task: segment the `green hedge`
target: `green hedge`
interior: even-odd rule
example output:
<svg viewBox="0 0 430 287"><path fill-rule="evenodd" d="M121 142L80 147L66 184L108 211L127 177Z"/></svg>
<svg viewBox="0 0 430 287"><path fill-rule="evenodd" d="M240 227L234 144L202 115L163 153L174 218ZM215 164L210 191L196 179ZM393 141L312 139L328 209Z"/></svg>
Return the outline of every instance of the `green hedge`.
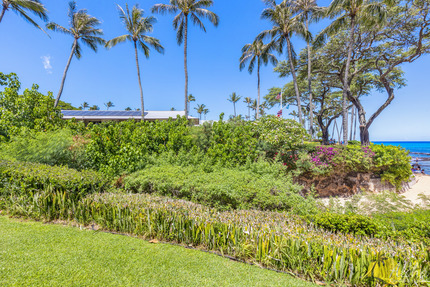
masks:
<svg viewBox="0 0 430 287"><path fill-rule="evenodd" d="M3 160L0 160L0 189L4 192L9 192L11 188L20 193L33 193L38 191L49 190L59 192L65 192L75 198L78 198L90 193L102 192L109 187L110 179L104 175L94 171L79 171L65 167L51 166L42 164Z"/></svg>
<svg viewBox="0 0 430 287"><path fill-rule="evenodd" d="M277 177L272 174L258 174L248 170L217 168L212 172L208 172L189 166L182 167L169 165L151 167L128 176L124 179L125 189L135 193L154 193L161 195L186 199L209 206L224 210L229 209L245 209L278 210L289 210L302 207L306 199L299 195L301 187L292 183L292 178L285 175Z"/></svg>

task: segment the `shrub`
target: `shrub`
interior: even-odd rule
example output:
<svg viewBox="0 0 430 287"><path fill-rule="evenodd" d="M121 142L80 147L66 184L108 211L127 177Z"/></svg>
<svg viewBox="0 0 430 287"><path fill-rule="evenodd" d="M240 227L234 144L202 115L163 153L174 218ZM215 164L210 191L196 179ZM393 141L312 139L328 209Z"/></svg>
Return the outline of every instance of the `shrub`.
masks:
<svg viewBox="0 0 430 287"><path fill-rule="evenodd" d="M258 173L251 170L241 169L216 168L211 172L206 172L196 167L189 166L185 167L167 165L151 167L128 176L124 180L126 190L142 193L152 193L186 199L220 209L242 209L255 208L265 210L290 210L295 209L306 200L299 195L301 187L292 183L291 177L287 176L277 177L273 176L273 169L264 174L262 171Z"/></svg>
<svg viewBox="0 0 430 287"><path fill-rule="evenodd" d="M371 236L375 235L380 232L380 227L375 222L372 218L366 216L355 214L346 214L328 213L327 212L313 216L313 221L317 226L329 231L335 232L348 233L359 235L364 235Z"/></svg>
<svg viewBox="0 0 430 287"><path fill-rule="evenodd" d="M80 172L75 170L64 167L52 166L34 163L27 163L15 161L0 160L0 189L3 189L3 192L8 192L8 187L15 186L20 188L16 189L22 194L46 190L65 192L76 198L79 198L86 194L98 192L103 192L109 185L110 180L103 175L93 171L84 171Z"/></svg>
<svg viewBox="0 0 430 287"><path fill-rule="evenodd" d="M295 162L284 161L287 165L291 165L297 175L309 175L313 176L324 175L356 173L372 173L380 176L383 181L386 181L400 188L401 184L408 181L412 175L410 161L410 157L405 150L397 147L373 145L369 147L356 145L350 145L343 147L319 146L312 150L301 152Z"/></svg>
<svg viewBox="0 0 430 287"><path fill-rule="evenodd" d="M85 153L85 145L89 142L86 138L78 135L74 136L71 130L67 129L63 129L54 131L40 132L24 129L18 135L14 137L7 143L1 145L0 157L7 159L15 160L25 162L32 162L53 165L62 165L78 169L84 169L87 164Z"/></svg>

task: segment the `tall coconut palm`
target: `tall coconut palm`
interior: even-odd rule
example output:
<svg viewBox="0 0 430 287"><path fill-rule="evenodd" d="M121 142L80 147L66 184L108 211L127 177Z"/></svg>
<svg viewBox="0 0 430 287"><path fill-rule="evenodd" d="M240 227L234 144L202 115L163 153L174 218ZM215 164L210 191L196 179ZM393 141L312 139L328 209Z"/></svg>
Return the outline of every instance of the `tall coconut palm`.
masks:
<svg viewBox="0 0 430 287"><path fill-rule="evenodd" d="M248 112L248 120L250 120L250 112L252 101L253 100L249 97L245 97L244 101L243 102L247 104Z"/></svg>
<svg viewBox="0 0 430 287"><path fill-rule="evenodd" d="M236 117L236 104L241 98L242 97L238 95L234 92L229 96L228 101L232 103L233 103L234 109L234 117Z"/></svg>
<svg viewBox="0 0 430 287"><path fill-rule="evenodd" d="M206 120L206 118L207 114L211 111L208 109L206 107L203 111L204 116L204 120Z"/></svg>
<svg viewBox="0 0 430 287"><path fill-rule="evenodd" d="M251 108L254 112L254 118L257 119L257 108L258 104L256 99L255 98L251 105Z"/></svg>
<svg viewBox="0 0 430 287"><path fill-rule="evenodd" d="M48 21L47 12L45 7L40 0L1 0L0 4L2 7L0 14L0 23L1 23L6 12L6 11L11 10L15 12L22 17L27 21L36 27L43 31L44 31L28 14L29 11L44 21Z"/></svg>
<svg viewBox="0 0 430 287"><path fill-rule="evenodd" d="M144 17L144 10L140 9L138 5L135 5L130 12L128 5L126 4L125 12L122 7L118 5L119 15L128 33L117 37L107 42L105 47L111 48L122 42L128 41L133 42L135 54L138 80L140 89L141 111L142 120L144 120L144 102L143 93L138 55L138 49L142 50L147 59L150 55L150 50L148 46L153 47L158 53L164 53L164 49L159 40L146 34L153 31L153 26L156 22L156 18L152 17Z"/></svg>
<svg viewBox="0 0 430 287"><path fill-rule="evenodd" d="M48 30L57 31L72 36L74 39L71 52L66 67L64 71L62 80L58 94L53 107L57 107L59 101L62 94L67 73L72 59L74 55L79 59L81 58L81 43L85 44L94 51L97 52L99 43L105 45L105 40L99 36L103 35L102 29L97 28L101 23L98 19L89 15L86 10L76 10L76 2L72 0L69 4L68 14L70 21L70 28L68 29L60 25L53 22L48 23L47 26Z"/></svg>
<svg viewBox="0 0 430 287"><path fill-rule="evenodd" d="M151 12L164 14L169 13L175 13L180 12L175 17L173 21L173 26L177 31L177 41L178 45L184 44L184 60L185 82L185 116L188 117L188 67L187 63L188 35L188 24L189 18L196 25L206 32L206 29L200 18L205 18L207 19L216 26L218 26L219 19L216 14L206 9L213 5L213 0L170 0L168 4L155 4Z"/></svg>
<svg viewBox="0 0 430 287"><path fill-rule="evenodd" d="M322 17L324 13L324 9L317 6L316 0L292 0L291 4L294 12L299 13L298 16L305 24L308 31L309 31L309 23L318 21ZM309 114L309 133L312 138L314 134L313 123L313 104L312 81L312 76L311 78L312 70L312 59L311 50L310 39L307 40L307 61L308 66L307 73L309 100L310 105Z"/></svg>
<svg viewBox="0 0 430 287"><path fill-rule="evenodd" d="M260 39L270 36L272 40L272 44L276 46L280 54L283 53L284 46L286 43L290 71L293 79L298 109L299 122L304 126L301 104L300 93L297 81L293 47L291 42L291 38L294 34L305 39L309 39L310 35L304 23L296 16L294 16L294 12L289 2L285 1L277 5L275 0L264 0L267 7L263 11L261 17L270 21L273 26L270 30L263 31L258 37Z"/></svg>
<svg viewBox="0 0 430 287"><path fill-rule="evenodd" d="M195 97L191 94L188 96L188 112L191 108L191 102L195 102L196 101Z"/></svg>
<svg viewBox="0 0 430 287"><path fill-rule="evenodd" d="M345 145L348 143L348 107L347 96L350 92L349 81L352 56L358 27L363 27L367 28L381 23L385 21L387 14L386 4L391 4L391 0L382 1L380 0L333 0L327 9L327 14L331 19L336 18L333 22L322 31L314 41L317 46L320 46L327 36L331 36L340 31L347 30L349 31L349 40L347 44L347 56L343 78L342 118L343 141Z"/></svg>
<svg viewBox="0 0 430 287"><path fill-rule="evenodd" d="M257 65L258 92L257 103L257 111L259 111L260 101L260 71L261 65L267 65L270 61L274 65L276 65L278 61L274 55L270 53L273 48L273 45L267 44L265 45L261 39L256 39L253 43L245 45L242 49L242 55L240 59L240 70L243 70L245 67L247 62L249 62L248 70L251 75L254 69L256 63ZM257 120L259 116L259 112L257 112Z"/></svg>
<svg viewBox="0 0 430 287"><path fill-rule="evenodd" d="M199 104L201 105L197 105L197 107L193 108L196 110L199 115L199 119L201 120L201 117L205 110L206 106L203 104Z"/></svg>

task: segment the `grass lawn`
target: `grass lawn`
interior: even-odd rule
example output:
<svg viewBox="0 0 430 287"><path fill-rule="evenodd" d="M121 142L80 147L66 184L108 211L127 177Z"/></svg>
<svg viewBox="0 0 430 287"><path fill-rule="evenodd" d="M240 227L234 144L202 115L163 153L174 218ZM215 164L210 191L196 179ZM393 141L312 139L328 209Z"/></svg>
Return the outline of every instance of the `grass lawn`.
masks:
<svg viewBox="0 0 430 287"><path fill-rule="evenodd" d="M165 244L151 244L143 240L130 237L86 230L59 225L44 224L37 222L23 222L0 215L0 286L315 286L312 284L287 275L236 262L208 253Z"/></svg>

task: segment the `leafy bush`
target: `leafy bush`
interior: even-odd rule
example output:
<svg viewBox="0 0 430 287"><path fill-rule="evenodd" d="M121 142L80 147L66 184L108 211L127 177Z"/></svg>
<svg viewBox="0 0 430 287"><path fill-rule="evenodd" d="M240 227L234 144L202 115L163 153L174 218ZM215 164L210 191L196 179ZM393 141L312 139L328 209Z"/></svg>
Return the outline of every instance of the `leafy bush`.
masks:
<svg viewBox="0 0 430 287"><path fill-rule="evenodd" d="M260 141L271 145L270 150L277 152L285 152L293 149L297 149L297 147L302 145L303 141L307 140L309 136L304 128L297 122L293 120L285 119L278 117L269 115L261 118L254 123L254 130L258 133Z"/></svg>
<svg viewBox="0 0 430 287"><path fill-rule="evenodd" d="M336 232L347 233L351 233L357 235L363 235L372 236L380 232L380 228L376 222L370 217L356 214L346 214L328 213L326 212L313 216L313 221L317 226L329 231Z"/></svg>
<svg viewBox="0 0 430 287"><path fill-rule="evenodd" d="M108 187L110 180L101 174L93 171L85 171L81 172L71 169L65 167L51 166L41 164L20 162L16 161L0 160L0 190L3 189L3 192L10 192L8 188L17 187L19 188L14 190L22 194L46 190L65 192L72 195L76 198L80 197L89 193L102 192Z"/></svg>
<svg viewBox="0 0 430 287"><path fill-rule="evenodd" d="M88 139L78 136L73 136L72 131L68 129L57 130L55 131L40 132L24 129L18 135L14 137L7 143L1 145L0 157L7 159L16 160L24 162L32 162L53 165L64 165L71 168L84 169L87 165L85 153L85 146L88 142Z"/></svg>
<svg viewBox="0 0 430 287"><path fill-rule="evenodd" d="M153 193L191 200L205 205L222 209L244 209L255 208L265 210L292 210L300 207L306 200L298 194L302 187L293 184L291 177L277 177L273 176L272 172L259 174L250 170L238 169L217 168L211 172L207 172L200 170L198 166L194 167L189 166L185 167L165 165L151 167L128 176L124 179L125 189L133 192L146 193Z"/></svg>
<svg viewBox="0 0 430 287"><path fill-rule="evenodd" d="M406 150L397 147L373 145L369 147L365 147L357 145L349 145L344 147L336 146L320 146L306 152L300 153L296 161L292 163L285 161L297 175L324 175L357 173L372 173L380 176L382 180L389 182L399 188L403 182L408 182L412 174L410 162L410 157Z"/></svg>
<svg viewBox="0 0 430 287"><path fill-rule="evenodd" d="M37 85L33 85L31 89L26 89L21 95L19 92L21 85L16 74L11 73L7 75L0 72L0 86L4 87L3 91L0 91L0 141L9 140L10 136L18 134L22 128L33 129L41 131L60 126L64 123L61 119L60 107L54 109L54 100L51 93L46 96L40 93Z"/></svg>

